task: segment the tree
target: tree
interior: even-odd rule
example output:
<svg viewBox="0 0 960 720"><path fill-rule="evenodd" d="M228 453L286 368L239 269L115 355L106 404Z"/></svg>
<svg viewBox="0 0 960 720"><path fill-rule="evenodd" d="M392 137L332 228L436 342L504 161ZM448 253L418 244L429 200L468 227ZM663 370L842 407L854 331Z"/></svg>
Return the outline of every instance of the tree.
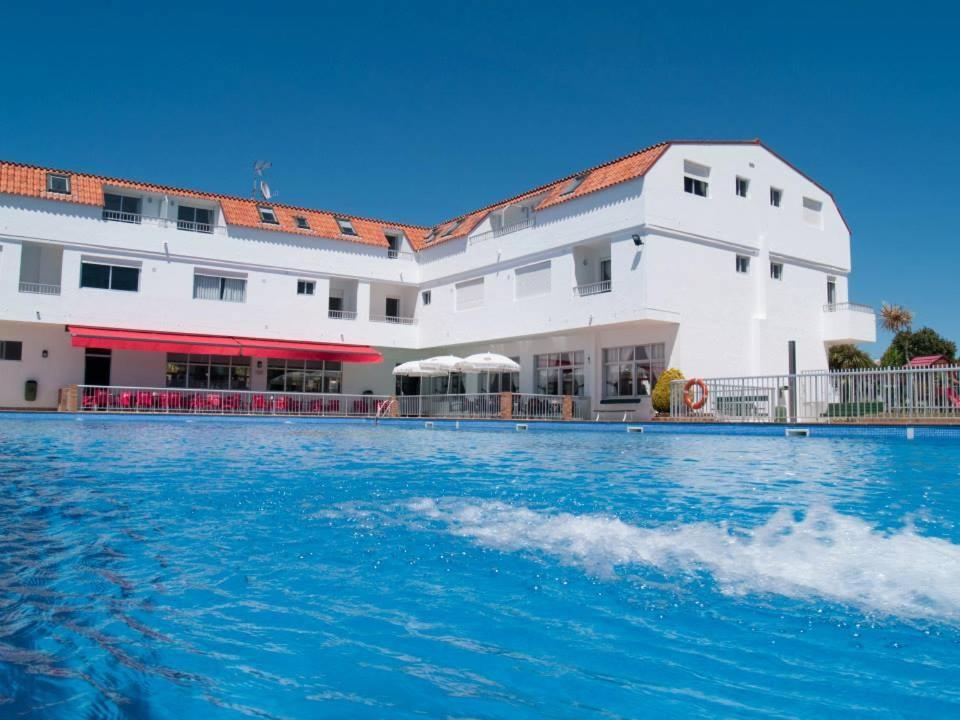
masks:
<svg viewBox="0 0 960 720"><path fill-rule="evenodd" d="M956 358L957 347L955 343L944 338L931 328L924 327L917 331L902 330L896 334L881 360L882 365L888 367L900 367L906 364L911 357L934 355L943 355L951 363L955 362Z"/></svg>
<svg viewBox="0 0 960 720"><path fill-rule="evenodd" d="M666 370L661 374L656 383L652 393L652 403L653 407L657 412L664 413L669 413L670 409L670 387L671 381L685 379L683 374L679 369L671 368Z"/></svg>
<svg viewBox="0 0 960 720"><path fill-rule="evenodd" d="M829 349L828 356L828 366L830 370L846 370L870 368L874 367L874 363L869 355L852 344L834 345Z"/></svg>
<svg viewBox="0 0 960 720"><path fill-rule="evenodd" d="M908 337L901 334L905 332L909 333L912 328L913 314L910 310L902 306L889 304L883 301L881 308L881 324L884 329L894 334L894 343L898 342L896 338L901 337L901 356L906 358L897 364L902 365L910 358L911 350ZM887 366L885 362L881 364Z"/></svg>

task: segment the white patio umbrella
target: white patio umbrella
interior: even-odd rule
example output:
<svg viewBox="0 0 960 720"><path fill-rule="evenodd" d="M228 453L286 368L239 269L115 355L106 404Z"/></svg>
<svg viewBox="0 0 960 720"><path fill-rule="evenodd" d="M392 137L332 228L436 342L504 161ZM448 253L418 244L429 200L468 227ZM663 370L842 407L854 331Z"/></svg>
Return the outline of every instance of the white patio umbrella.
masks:
<svg viewBox="0 0 960 720"><path fill-rule="evenodd" d="M421 367L426 370L438 371L442 374L451 372L455 372L459 370L458 366L463 360L457 356L448 355L444 356L435 356L424 360L418 361Z"/></svg>
<svg viewBox="0 0 960 720"><path fill-rule="evenodd" d="M506 356L494 353L478 353L464 358L459 364L457 369L467 372L519 372L521 369L520 365Z"/></svg>
<svg viewBox="0 0 960 720"><path fill-rule="evenodd" d="M395 367L391 373L395 376L424 377L432 377L446 375L446 371L428 369L423 367L420 361L410 361L401 364Z"/></svg>

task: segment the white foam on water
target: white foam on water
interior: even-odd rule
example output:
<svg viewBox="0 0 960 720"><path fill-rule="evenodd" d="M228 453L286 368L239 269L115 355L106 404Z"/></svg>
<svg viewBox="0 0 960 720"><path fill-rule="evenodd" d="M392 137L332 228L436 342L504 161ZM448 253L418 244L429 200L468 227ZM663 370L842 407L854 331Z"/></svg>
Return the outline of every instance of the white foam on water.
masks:
<svg viewBox="0 0 960 720"><path fill-rule="evenodd" d="M748 528L706 522L647 528L627 524L614 517L541 512L493 501L419 498L408 504L408 509L421 516L443 524L449 533L471 539L484 546L507 551L536 551L607 577L615 567L635 564L652 566L666 572L709 572L725 594L770 593L799 598L820 597L890 615L960 621L960 546L944 539L919 535L911 525L892 533L883 533L857 517L840 514L830 507L812 507L801 513L782 508L760 526Z"/></svg>

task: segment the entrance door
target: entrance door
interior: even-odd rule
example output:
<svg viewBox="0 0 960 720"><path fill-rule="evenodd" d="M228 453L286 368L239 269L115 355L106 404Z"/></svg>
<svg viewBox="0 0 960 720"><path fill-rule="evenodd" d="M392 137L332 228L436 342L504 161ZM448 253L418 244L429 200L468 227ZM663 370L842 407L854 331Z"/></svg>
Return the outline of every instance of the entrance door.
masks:
<svg viewBox="0 0 960 720"><path fill-rule="evenodd" d="M399 318L399 298L393 298L387 297L385 303L385 314L388 321L396 322L397 318Z"/></svg>
<svg viewBox="0 0 960 720"><path fill-rule="evenodd" d="M86 350L85 361L84 384L88 385L105 386L110 385L111 353L110 349L97 349L91 348Z"/></svg>

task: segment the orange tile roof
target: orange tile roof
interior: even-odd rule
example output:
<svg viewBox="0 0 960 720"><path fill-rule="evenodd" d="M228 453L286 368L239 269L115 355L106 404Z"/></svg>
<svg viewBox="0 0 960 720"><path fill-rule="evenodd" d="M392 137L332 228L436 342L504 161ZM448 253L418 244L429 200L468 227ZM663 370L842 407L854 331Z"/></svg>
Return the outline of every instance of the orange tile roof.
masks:
<svg viewBox="0 0 960 720"><path fill-rule="evenodd" d="M542 210L645 175L671 145L709 144L750 144L762 147L819 187L833 200L832 194L760 141L760 139L726 141L678 140L665 141L568 176L444 222L433 227L391 222L261 201L252 199L40 167L11 162L0 161L0 193L4 193L97 206L103 206L103 185L163 193L183 197L203 199L218 202L228 225L335 239L387 248L386 233L403 232L416 251L468 236L491 213L518 202L540 197L534 209ZM52 193L46 190L46 176L48 172L70 175L71 194ZM280 224L265 224L260 221L258 206L272 207ZM349 218L357 232L355 236L341 234L336 217ZM573 192L564 194L564 190L573 178L585 178ZM298 228L294 219L298 216L305 217L311 229ZM455 223L462 220L454 231L446 234Z"/></svg>

